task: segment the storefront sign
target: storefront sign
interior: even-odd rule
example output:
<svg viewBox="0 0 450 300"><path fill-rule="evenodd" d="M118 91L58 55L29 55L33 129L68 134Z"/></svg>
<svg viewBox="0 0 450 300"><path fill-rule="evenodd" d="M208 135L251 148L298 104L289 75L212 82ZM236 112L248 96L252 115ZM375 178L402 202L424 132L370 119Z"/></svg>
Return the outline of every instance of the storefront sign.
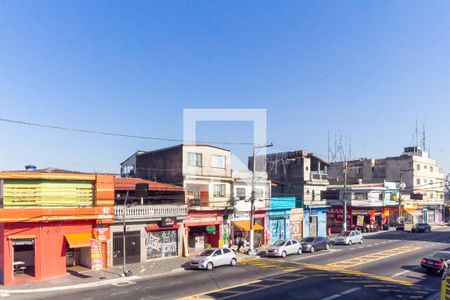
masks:
<svg viewBox="0 0 450 300"><path fill-rule="evenodd" d="M107 226L105 225L97 225L96 228L96 238L101 242L105 242L108 240L109 230Z"/></svg>
<svg viewBox="0 0 450 300"><path fill-rule="evenodd" d="M364 224L364 216L360 215L358 215L357 218L357 226L363 226Z"/></svg>
<svg viewBox="0 0 450 300"><path fill-rule="evenodd" d="M291 237L292 239L301 240L303 236L302 233L303 232L302 227L304 213L303 215L303 209L299 208L294 208L296 209L291 209L290 220L290 225Z"/></svg>
<svg viewBox="0 0 450 300"><path fill-rule="evenodd" d="M175 225L177 221L176 217L163 217L162 219L161 226L166 227L170 226L174 226Z"/></svg>
<svg viewBox="0 0 450 300"><path fill-rule="evenodd" d="M98 240L92 239L90 240L91 244L91 266L92 270L101 270L103 266L102 256L101 249L101 244Z"/></svg>
<svg viewBox="0 0 450 300"><path fill-rule="evenodd" d="M203 250L204 248L204 236L202 235L199 235L195 236L195 249L198 250Z"/></svg>
<svg viewBox="0 0 450 300"><path fill-rule="evenodd" d="M216 226L214 225L212 226L206 226L206 231L210 234L216 234Z"/></svg>

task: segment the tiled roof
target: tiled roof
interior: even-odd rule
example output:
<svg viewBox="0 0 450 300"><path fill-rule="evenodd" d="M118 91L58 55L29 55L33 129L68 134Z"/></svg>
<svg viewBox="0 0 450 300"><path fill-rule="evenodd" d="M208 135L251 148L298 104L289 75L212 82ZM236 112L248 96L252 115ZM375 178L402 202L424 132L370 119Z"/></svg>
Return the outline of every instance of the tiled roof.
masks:
<svg viewBox="0 0 450 300"><path fill-rule="evenodd" d="M149 190L154 191L177 191L182 192L184 188L174 185L168 184L151 181L139 178L114 178L114 184L115 190L134 190L137 183L148 183L149 187Z"/></svg>

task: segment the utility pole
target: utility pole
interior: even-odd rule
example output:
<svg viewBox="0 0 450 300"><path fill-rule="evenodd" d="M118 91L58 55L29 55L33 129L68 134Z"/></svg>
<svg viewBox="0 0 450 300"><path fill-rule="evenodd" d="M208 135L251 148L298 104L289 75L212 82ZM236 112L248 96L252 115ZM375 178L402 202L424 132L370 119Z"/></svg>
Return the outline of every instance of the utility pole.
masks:
<svg viewBox="0 0 450 300"><path fill-rule="evenodd" d="M123 216L123 271L124 277L128 277L133 275L132 274L130 270L126 270L126 206L129 194L129 190L127 190L125 198L123 205L122 218Z"/></svg>
<svg viewBox="0 0 450 300"><path fill-rule="evenodd" d="M273 146L272 142L271 144L260 146L253 146L252 168L251 190L250 206L250 237L248 255L256 255L256 251L254 249L254 213L255 207L254 209L255 197L255 180L256 158L256 153L257 153L256 149L260 149L264 148L271 147Z"/></svg>
<svg viewBox="0 0 450 300"><path fill-rule="evenodd" d="M347 231L347 198L346 200L347 194L347 176L349 168L348 170L347 167L347 162L345 162L344 169L344 192L343 197L344 207L344 211L343 230L346 231Z"/></svg>

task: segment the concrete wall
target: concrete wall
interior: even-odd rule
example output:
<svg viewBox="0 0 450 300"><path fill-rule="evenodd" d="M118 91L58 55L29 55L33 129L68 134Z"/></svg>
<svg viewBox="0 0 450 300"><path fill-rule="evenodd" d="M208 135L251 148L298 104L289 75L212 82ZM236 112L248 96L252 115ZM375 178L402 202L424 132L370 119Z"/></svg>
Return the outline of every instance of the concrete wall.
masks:
<svg viewBox="0 0 450 300"><path fill-rule="evenodd" d="M162 182L169 183L181 186L183 184L182 167L183 158L182 157L182 145L150 152L138 155L136 161L136 169L135 171L136 177Z"/></svg>

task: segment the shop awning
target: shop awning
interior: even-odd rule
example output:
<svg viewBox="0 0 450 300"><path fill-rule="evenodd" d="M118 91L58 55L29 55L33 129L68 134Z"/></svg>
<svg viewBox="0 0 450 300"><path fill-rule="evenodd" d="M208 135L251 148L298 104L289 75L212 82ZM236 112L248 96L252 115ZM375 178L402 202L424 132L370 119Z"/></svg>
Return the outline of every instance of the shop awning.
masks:
<svg viewBox="0 0 450 300"><path fill-rule="evenodd" d="M404 211L412 216L419 216L423 215L422 211L420 210L406 210Z"/></svg>
<svg viewBox="0 0 450 300"><path fill-rule="evenodd" d="M66 234L64 235L69 245L69 248L77 248L90 247L90 240L93 234L89 233L77 233L75 234Z"/></svg>
<svg viewBox="0 0 450 300"><path fill-rule="evenodd" d="M248 220L243 220L241 221L234 221L232 222L239 230L243 232L247 232L250 231L250 221ZM259 231L265 230L264 229L260 224L256 223L254 225L254 230L256 231L260 230Z"/></svg>

